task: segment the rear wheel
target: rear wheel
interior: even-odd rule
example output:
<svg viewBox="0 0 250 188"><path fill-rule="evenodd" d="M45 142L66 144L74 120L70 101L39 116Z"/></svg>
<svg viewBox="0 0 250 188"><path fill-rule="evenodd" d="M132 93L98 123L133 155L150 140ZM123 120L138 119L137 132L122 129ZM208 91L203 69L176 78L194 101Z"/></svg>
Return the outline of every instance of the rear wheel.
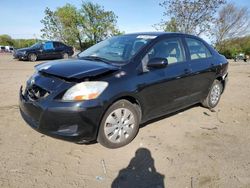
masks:
<svg viewBox="0 0 250 188"><path fill-rule="evenodd" d="M28 60L33 62L37 60L37 55L34 53L32 53L28 55Z"/></svg>
<svg viewBox="0 0 250 188"><path fill-rule="evenodd" d="M69 57L68 53L63 53L63 57L62 55L63 59L68 59Z"/></svg>
<svg viewBox="0 0 250 188"><path fill-rule="evenodd" d="M129 143L133 140L137 133L139 129L139 121L140 113L134 104L133 104L126 100L120 100L111 105L110 107L106 112L101 122L101 124L99 130L97 141L104 146L110 148L116 148L121 147Z"/></svg>
<svg viewBox="0 0 250 188"><path fill-rule="evenodd" d="M215 80L213 83L208 95L204 101L202 103L203 106L209 108L214 108L219 102L223 88L222 84L219 80Z"/></svg>

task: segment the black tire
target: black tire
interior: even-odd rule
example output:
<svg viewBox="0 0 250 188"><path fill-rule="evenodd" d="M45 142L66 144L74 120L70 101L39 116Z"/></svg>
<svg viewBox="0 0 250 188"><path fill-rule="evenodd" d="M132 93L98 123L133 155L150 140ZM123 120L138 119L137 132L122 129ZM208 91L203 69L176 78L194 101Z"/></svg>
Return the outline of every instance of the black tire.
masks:
<svg viewBox="0 0 250 188"><path fill-rule="evenodd" d="M30 53L28 56L28 60L34 62L37 60L37 55L34 53Z"/></svg>
<svg viewBox="0 0 250 188"><path fill-rule="evenodd" d="M219 102L221 96L222 90L223 92L223 87L222 83L218 80L215 80L212 85L208 94L204 101L202 103L203 106L207 108L211 109L215 107L216 107ZM216 92L216 94L212 93L215 92ZM217 96L214 96L215 95Z"/></svg>
<svg viewBox="0 0 250 188"><path fill-rule="evenodd" d="M103 116L100 126L98 135L97 140L100 144L108 148L118 148L128 144L129 143L134 139L137 134L139 129L140 117L140 112L137 106L126 100L119 100L110 106ZM121 109L121 119L117 118L115 118L115 113L120 111ZM113 117L113 119L111 119L117 123L112 124L107 122L109 117ZM110 128L114 130L109 134L107 134L107 131L105 132L108 128ZM128 117L130 118L124 118L125 116L125 112L131 113ZM126 119L126 122L131 121L135 122L130 125L128 124L130 123L124 123ZM112 141L112 137L116 139L116 141ZM115 134L117 133L118 135Z"/></svg>
<svg viewBox="0 0 250 188"><path fill-rule="evenodd" d="M65 52L65 53L62 54L62 58L64 59L68 59L69 58L69 54Z"/></svg>

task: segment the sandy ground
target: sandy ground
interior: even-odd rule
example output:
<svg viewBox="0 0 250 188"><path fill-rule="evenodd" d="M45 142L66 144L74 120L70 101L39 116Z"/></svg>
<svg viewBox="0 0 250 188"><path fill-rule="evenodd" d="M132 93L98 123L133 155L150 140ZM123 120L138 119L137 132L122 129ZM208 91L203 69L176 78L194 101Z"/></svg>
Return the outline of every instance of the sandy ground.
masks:
<svg viewBox="0 0 250 188"><path fill-rule="evenodd" d="M213 112L199 106L193 107L184 111L154 122L140 129L139 133L132 143L122 148L113 150L102 147L100 144L80 145L51 138L43 135L30 128L20 117L18 106L18 92L20 87L34 71L33 67L36 63L18 61L7 55L0 55L0 187L21 187L25 188L32 187L44 188L49 187L88 187L92 188L115 187L129 188L136 187L168 187L172 188L223 187L250 187L250 63L230 63L229 72L229 81L228 86L219 104Z"/></svg>

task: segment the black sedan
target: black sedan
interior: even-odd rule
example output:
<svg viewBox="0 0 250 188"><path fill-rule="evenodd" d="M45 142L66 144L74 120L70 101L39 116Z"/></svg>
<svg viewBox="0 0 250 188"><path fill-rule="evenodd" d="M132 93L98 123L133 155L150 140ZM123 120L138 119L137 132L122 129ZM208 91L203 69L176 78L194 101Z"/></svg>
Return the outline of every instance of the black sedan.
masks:
<svg viewBox="0 0 250 188"><path fill-rule="evenodd" d="M24 120L36 130L45 134L55 137L81 143L96 140L106 147L113 148L124 146L133 140L139 129L139 125L153 119L201 102L204 107L213 108L217 105L226 86L228 63L226 59L200 38L191 35L176 33L160 33L139 33L113 37L97 44L79 54L77 59L63 60L44 63L36 66L36 71L27 82L26 87L20 89L20 110Z"/></svg>
<svg viewBox="0 0 250 188"><path fill-rule="evenodd" d="M33 45L27 48L22 48L14 51L13 56L18 59L20 60L24 60L35 61L39 59L49 59L68 58L70 55L71 57L74 53L73 48L64 44L60 42L52 41L48 41L46 42L40 42Z"/></svg>

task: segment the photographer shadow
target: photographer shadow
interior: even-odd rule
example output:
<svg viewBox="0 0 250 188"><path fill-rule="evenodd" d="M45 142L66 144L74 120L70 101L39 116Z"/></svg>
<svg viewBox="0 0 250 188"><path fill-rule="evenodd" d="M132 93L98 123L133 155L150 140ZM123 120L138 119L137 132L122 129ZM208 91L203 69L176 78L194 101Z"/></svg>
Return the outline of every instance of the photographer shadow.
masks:
<svg viewBox="0 0 250 188"><path fill-rule="evenodd" d="M161 174L156 171L154 164L154 160L151 155L151 153L148 149L144 148L139 148L136 152L134 157L131 160L127 168L120 170L118 175L114 181L113 182L111 187L114 188L164 188L164 175Z"/></svg>

